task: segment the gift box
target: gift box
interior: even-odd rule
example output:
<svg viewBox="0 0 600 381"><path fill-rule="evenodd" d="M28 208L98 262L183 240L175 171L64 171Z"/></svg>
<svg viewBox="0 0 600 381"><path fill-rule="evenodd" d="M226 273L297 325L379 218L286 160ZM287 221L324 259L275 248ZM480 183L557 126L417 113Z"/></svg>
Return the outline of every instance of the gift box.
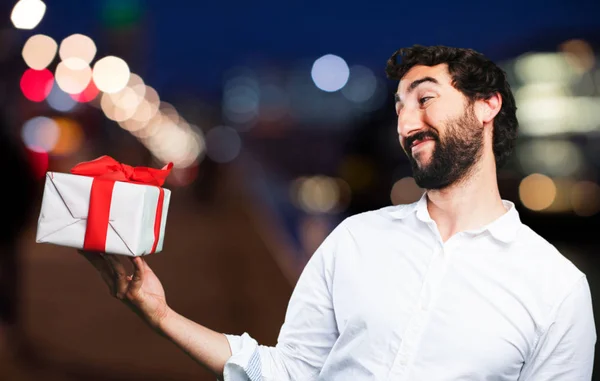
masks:
<svg viewBox="0 0 600 381"><path fill-rule="evenodd" d="M173 166L169 164L162 169L142 167L132 167L118 162L106 155L93 161L78 164L68 173L47 172L46 176L42 204L37 226L36 241L40 243L49 243L81 249L131 256L140 256L162 251L170 195L170 191L161 187Z"/></svg>

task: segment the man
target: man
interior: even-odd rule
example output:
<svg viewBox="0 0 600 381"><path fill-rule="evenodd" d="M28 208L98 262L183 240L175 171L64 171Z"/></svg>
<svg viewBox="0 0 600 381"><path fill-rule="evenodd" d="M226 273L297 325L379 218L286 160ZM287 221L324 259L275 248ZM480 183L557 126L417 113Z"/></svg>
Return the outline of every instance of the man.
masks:
<svg viewBox="0 0 600 381"><path fill-rule="evenodd" d="M223 335L188 320L168 307L161 284L142 257L132 259L136 272L129 277L116 256L83 253L101 273L115 294L155 328L219 377L229 380L425 380L489 380L499 381L590 380L596 337L589 287L585 275L540 236L521 223L513 203L500 199L495 173L511 153L517 134L516 106L504 73L493 63L476 51L438 46L415 46L397 51L387 63L387 75L399 81L396 99L399 140L413 167L416 183L427 190L420 201L409 205L391 206L353 216L341 223L318 248L304 270L293 293L276 348L260 346L248 335Z"/></svg>

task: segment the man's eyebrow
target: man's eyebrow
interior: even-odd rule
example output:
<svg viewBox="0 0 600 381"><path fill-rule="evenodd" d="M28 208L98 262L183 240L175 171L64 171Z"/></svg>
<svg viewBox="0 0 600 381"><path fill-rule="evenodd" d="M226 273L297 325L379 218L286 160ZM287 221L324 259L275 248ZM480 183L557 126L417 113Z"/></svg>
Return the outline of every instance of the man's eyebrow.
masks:
<svg viewBox="0 0 600 381"><path fill-rule="evenodd" d="M408 95L409 94L416 88L423 83L430 82L428 83L433 83L439 85L439 83L435 78L431 77L423 77L412 82L409 86L407 90ZM395 93L394 98L396 103L401 102L401 100L399 94Z"/></svg>

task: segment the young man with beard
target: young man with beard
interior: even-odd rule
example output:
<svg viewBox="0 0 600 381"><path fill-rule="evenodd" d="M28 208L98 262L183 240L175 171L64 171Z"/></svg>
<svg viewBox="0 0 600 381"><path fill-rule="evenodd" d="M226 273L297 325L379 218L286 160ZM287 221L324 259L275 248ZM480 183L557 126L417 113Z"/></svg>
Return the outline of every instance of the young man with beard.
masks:
<svg viewBox="0 0 600 381"><path fill-rule="evenodd" d="M501 199L495 173L511 153L517 134L516 106L504 73L495 64L476 51L438 46L415 46L397 51L387 63L387 76L400 81L396 96L399 141L411 162L417 184L427 190L421 199L413 204L387 207L349 217L328 236L306 266L294 290L276 348L261 346L248 335L224 335L210 330L179 315L168 307L160 282L142 258L133 258L134 274L128 277L117 256L83 253L99 269L116 296L145 318L147 322L219 377L229 380L419 380L570 381L591 379L596 334L589 287L585 275L542 238L521 222L513 203Z"/></svg>

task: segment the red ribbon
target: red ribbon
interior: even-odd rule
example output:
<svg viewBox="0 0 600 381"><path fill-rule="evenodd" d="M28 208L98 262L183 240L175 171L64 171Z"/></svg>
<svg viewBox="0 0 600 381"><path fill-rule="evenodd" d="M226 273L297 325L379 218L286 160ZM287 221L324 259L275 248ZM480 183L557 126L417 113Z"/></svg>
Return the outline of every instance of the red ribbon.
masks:
<svg viewBox="0 0 600 381"><path fill-rule="evenodd" d="M162 187L173 166L171 162L161 169L145 167L134 167L120 163L107 155L94 160L77 164L71 170L71 174L93 177L89 206L87 223L83 249L89 251L97 251L104 252L106 247L106 240L109 222L109 216L113 190L115 181L134 183L157 186L159 190L159 195L154 226L154 241L151 253L155 252L159 239L164 197L164 191Z"/></svg>

